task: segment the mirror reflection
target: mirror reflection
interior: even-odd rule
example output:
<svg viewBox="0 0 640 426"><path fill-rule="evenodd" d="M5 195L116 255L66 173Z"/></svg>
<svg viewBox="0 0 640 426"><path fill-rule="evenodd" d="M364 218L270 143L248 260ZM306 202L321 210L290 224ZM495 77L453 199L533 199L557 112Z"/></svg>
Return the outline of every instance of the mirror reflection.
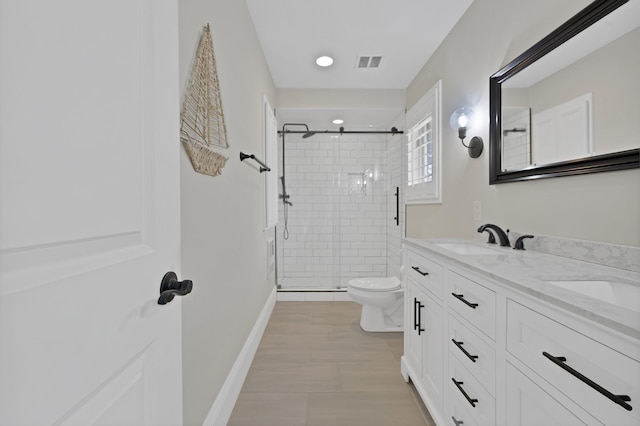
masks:
<svg viewBox="0 0 640 426"><path fill-rule="evenodd" d="M502 107L502 167L503 171L517 170L521 168L528 167L531 163L531 120L529 107ZM518 104L514 100L513 104Z"/></svg>
<svg viewBox="0 0 640 426"><path fill-rule="evenodd" d="M616 170L640 167L640 140L633 126L640 114L640 1L616 0L596 0L587 7L531 48L490 77L490 184Z"/></svg>
<svg viewBox="0 0 640 426"><path fill-rule="evenodd" d="M638 138L633 137L632 125L640 113L640 30L638 21L633 29L616 24L612 16L608 25L616 29L607 34L608 44L598 48L554 73L542 61L503 83L502 88L502 171L509 171L536 165L542 165L624 150L638 147ZM585 33L568 42L561 50L577 49L580 43L587 45L581 51L593 46ZM588 31L596 31L601 27L596 24ZM552 56L558 56L561 52L558 48ZM549 61L555 58L548 55L544 60ZM625 34L618 34L625 30L630 30Z"/></svg>

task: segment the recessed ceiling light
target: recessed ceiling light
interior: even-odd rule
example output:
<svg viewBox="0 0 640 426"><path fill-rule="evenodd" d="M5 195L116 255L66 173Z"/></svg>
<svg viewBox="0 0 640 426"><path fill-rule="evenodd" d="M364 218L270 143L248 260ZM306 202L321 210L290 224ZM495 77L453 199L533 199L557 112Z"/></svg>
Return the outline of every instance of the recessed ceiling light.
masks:
<svg viewBox="0 0 640 426"><path fill-rule="evenodd" d="M316 63L318 66L325 67L331 66L334 63L333 58L332 58L328 56L321 56L316 59Z"/></svg>
<svg viewBox="0 0 640 426"><path fill-rule="evenodd" d="M335 119L331 122L334 124L343 124L344 122L344 120L340 119Z"/></svg>

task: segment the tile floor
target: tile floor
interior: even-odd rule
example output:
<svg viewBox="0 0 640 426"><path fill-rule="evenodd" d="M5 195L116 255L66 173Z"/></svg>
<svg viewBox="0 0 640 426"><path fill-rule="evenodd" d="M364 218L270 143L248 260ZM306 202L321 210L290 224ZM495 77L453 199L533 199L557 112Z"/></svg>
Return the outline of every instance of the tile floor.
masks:
<svg viewBox="0 0 640 426"><path fill-rule="evenodd" d="M228 424L230 426L347 426L406 426L435 425L412 385L405 383L400 373L400 358L403 352L402 333L366 333L359 328L360 305L352 302L277 302Z"/></svg>

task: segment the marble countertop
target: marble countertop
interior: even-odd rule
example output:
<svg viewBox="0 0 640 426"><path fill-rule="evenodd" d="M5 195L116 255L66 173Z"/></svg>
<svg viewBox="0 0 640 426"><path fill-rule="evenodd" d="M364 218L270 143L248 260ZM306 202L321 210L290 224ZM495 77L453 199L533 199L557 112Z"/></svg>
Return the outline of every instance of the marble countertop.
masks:
<svg viewBox="0 0 640 426"><path fill-rule="evenodd" d="M486 244L474 239L430 239L407 238L403 240L407 245L424 250L455 265L463 266L487 278L543 300L631 337L640 340L640 273L530 250L520 251L507 247ZM457 253L437 245L444 243L455 243L489 248L496 253L472 255ZM601 294L591 294L587 291L575 291L578 285L595 284L589 287L603 286ZM572 284L569 287L550 283L549 281ZM624 294L624 298L613 297L612 293Z"/></svg>

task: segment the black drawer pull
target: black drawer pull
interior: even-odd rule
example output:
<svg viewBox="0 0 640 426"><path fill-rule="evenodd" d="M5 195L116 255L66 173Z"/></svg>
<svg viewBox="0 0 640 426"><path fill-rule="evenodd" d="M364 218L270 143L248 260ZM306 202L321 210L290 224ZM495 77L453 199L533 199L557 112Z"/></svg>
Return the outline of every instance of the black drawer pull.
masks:
<svg viewBox="0 0 640 426"><path fill-rule="evenodd" d="M631 398L627 395L616 395L596 383L572 368L566 364L566 357L555 357L546 352L541 353L547 358L560 367L589 386L608 398L609 399L629 411L632 411L632 406L626 403L631 401Z"/></svg>
<svg viewBox="0 0 640 426"><path fill-rule="evenodd" d="M452 295L453 296L464 303L468 306L474 309L477 309L475 308L479 305L476 303L471 303L465 299L464 300L464 295L460 294L451 293Z"/></svg>
<svg viewBox="0 0 640 426"><path fill-rule="evenodd" d="M459 342L454 339L452 339L452 342L468 357L471 361L475 363L478 356L476 355L472 355L468 352L462 347L463 343L464 342Z"/></svg>
<svg viewBox="0 0 640 426"><path fill-rule="evenodd" d="M461 386L465 382L459 382L454 379L456 378L452 378L453 383L454 383L459 390L465 397L470 404L474 407L476 407L475 403L477 403L479 399L474 399L469 397L469 396L464 390Z"/></svg>
<svg viewBox="0 0 640 426"><path fill-rule="evenodd" d="M455 426L459 426L464 424L464 422L462 421L457 420L453 415L452 418L452 419L455 425Z"/></svg>
<svg viewBox="0 0 640 426"><path fill-rule="evenodd" d="M422 276L426 276L430 274L428 272L424 272L420 270L420 268L416 266L412 266L411 268L422 275Z"/></svg>
<svg viewBox="0 0 640 426"><path fill-rule="evenodd" d="M419 304L418 300L414 296L414 330L416 330L419 326L418 318L417 307Z"/></svg>

